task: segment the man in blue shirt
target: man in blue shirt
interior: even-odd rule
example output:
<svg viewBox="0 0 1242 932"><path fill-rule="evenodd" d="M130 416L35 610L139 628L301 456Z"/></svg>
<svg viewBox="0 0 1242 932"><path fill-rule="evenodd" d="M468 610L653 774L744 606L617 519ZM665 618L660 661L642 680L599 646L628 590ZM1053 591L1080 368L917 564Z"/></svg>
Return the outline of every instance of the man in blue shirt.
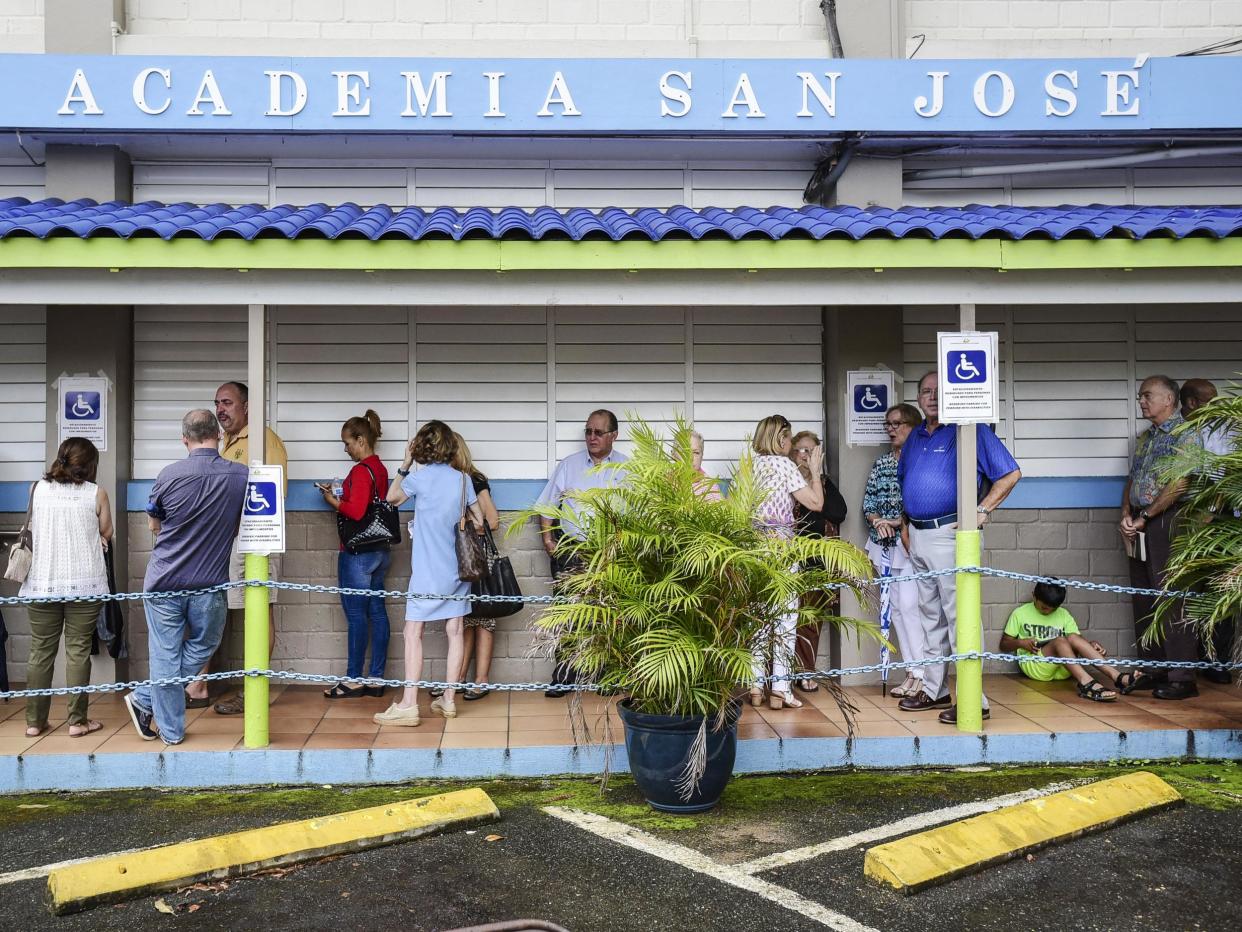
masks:
<svg viewBox="0 0 1242 932"><path fill-rule="evenodd" d="M902 449L898 467L911 563L916 573L948 569L956 566L957 496L957 425L939 423L938 377L935 371L925 374L919 384L918 402L926 420L910 434ZM956 635L956 578L952 574L918 581L920 612L926 640L926 658L944 657L954 652ZM978 504L978 523L981 530L994 510L1005 500L1021 477L1017 463L989 426L976 424L978 480L981 488L985 478L993 484ZM899 701L902 711L923 711L948 705L938 718L946 724L956 723L956 706L950 704L945 663L925 667L922 692ZM984 696L983 718L991 716Z"/></svg>
<svg viewBox="0 0 1242 932"><path fill-rule="evenodd" d="M576 512L575 491L613 486L617 480L619 471L611 469L593 471L593 467L606 463L625 463L628 457L612 449L619 433L619 423L614 413L606 409L598 409L589 415L584 428L584 448L562 459L535 503L541 505L566 505ZM554 580L573 568L571 559L556 550L560 536L582 538L582 534L577 525L569 521L561 521L558 527L553 520L541 516L539 520L543 544L548 555ZM576 675L568 663L559 657L553 676L554 687L544 692L548 698L559 698L568 691L558 687L575 682Z"/></svg>
<svg viewBox="0 0 1242 932"><path fill-rule="evenodd" d="M182 439L189 457L164 468L155 481L146 510L149 524L155 538L144 582L145 592L205 590L229 580L229 556L238 530L248 482L248 467L222 458L217 451L220 429L213 412L196 408L182 419ZM198 674L219 644L227 611L227 599L223 591L191 592L186 595L144 601L149 643L149 670L152 680ZM186 696L183 685L142 687L124 697L132 720L141 737L150 741L158 735L167 745L177 745L184 739Z"/></svg>

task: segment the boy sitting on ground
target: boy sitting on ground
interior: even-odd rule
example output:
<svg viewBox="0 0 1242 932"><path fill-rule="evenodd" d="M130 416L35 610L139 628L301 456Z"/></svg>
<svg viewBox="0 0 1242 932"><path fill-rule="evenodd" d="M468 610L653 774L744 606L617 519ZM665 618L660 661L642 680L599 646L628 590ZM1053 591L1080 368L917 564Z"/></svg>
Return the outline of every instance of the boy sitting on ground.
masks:
<svg viewBox="0 0 1242 932"><path fill-rule="evenodd" d="M1052 657L1103 660L1107 652L1098 642L1086 640L1081 634L1074 618L1062 605L1066 597L1066 587L1041 581L1034 587L1032 601L1016 608L1010 615L999 644L1001 652L1014 652L1020 655L1040 655ZM1078 664L1053 664L1030 660L1019 660L1019 666L1025 677L1044 682L1074 678L1079 696L1092 701L1102 702L1115 701L1118 693L1101 685L1086 668ZM1115 667L1105 665L1096 667L1116 683L1119 672Z"/></svg>

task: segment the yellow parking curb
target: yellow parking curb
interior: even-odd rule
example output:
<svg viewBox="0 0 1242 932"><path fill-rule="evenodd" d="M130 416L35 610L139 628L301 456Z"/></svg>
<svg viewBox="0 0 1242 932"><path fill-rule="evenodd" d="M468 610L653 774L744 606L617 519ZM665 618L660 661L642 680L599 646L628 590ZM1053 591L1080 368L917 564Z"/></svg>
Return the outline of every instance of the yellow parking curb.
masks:
<svg viewBox="0 0 1242 932"><path fill-rule="evenodd" d="M907 894L1015 857L1027 851L1073 838L1183 801L1181 795L1167 783L1149 772L1135 772L1017 804L871 848L865 853L864 874Z"/></svg>
<svg viewBox="0 0 1242 932"><path fill-rule="evenodd" d="M58 915L206 880L235 876L262 868L299 862L345 851L361 850L430 834L452 826L498 820L499 811L486 793L476 788L229 834L127 854L108 856L54 870L48 875L48 902L53 913Z"/></svg>

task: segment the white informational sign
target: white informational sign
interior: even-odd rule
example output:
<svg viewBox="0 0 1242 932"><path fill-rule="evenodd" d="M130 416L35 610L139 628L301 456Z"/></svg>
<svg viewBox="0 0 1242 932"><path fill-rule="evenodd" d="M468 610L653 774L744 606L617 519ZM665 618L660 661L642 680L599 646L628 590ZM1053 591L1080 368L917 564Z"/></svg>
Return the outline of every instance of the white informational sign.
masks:
<svg viewBox="0 0 1242 932"><path fill-rule="evenodd" d="M890 442L884 427L885 412L895 402L894 372L887 370L849 370L847 374L847 445L886 445Z"/></svg>
<svg viewBox="0 0 1242 932"><path fill-rule="evenodd" d="M108 447L108 379L104 377L76 377L62 376L57 382L59 443L70 437L81 437L91 441L100 452L106 452Z"/></svg>
<svg viewBox="0 0 1242 932"><path fill-rule="evenodd" d="M995 332L973 332L941 332L937 334L938 354L938 384L939 420L943 423L996 423L999 419L998 338Z"/></svg>
<svg viewBox="0 0 1242 932"><path fill-rule="evenodd" d="M238 536L239 552L258 554L284 553L286 548L283 470L282 466L252 464L249 469L249 477Z"/></svg>

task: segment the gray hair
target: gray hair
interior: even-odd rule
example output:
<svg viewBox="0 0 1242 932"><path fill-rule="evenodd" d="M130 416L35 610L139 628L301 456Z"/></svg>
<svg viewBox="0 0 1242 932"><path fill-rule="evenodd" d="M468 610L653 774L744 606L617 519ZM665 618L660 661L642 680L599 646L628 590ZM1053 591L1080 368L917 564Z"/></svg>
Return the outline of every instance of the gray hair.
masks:
<svg viewBox="0 0 1242 932"><path fill-rule="evenodd" d="M190 411L183 417L181 425L182 435L185 439L195 443L199 443L211 440L218 440L220 435L220 427L213 412L206 409L195 409Z"/></svg>
<svg viewBox="0 0 1242 932"><path fill-rule="evenodd" d="M1161 374L1156 374L1145 377L1140 384L1152 384L1157 385L1169 392L1175 404L1179 402L1180 396L1180 389L1178 383L1169 376Z"/></svg>

